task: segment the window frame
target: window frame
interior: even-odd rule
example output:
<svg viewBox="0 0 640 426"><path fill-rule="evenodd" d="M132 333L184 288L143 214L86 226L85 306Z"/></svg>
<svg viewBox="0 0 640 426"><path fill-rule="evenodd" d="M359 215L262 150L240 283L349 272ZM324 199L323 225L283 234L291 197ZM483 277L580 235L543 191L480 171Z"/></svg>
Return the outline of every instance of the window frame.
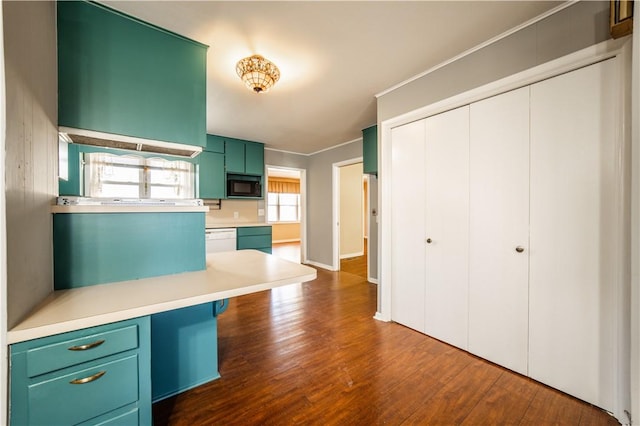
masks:
<svg viewBox="0 0 640 426"><path fill-rule="evenodd" d="M138 182L130 182L122 180L107 179L101 180L100 184L107 184L138 187L138 194L133 198L146 199L196 199L197 173L197 169L195 164L191 162L178 159L167 159L159 157L153 157L105 152L83 152L83 177L82 181L85 194L90 197L103 198L132 198L125 195L119 195L99 196L91 195L92 179L92 173L93 167L99 167L100 163L106 164L104 161L96 160L91 160L91 156L96 155L104 155L116 158L126 158L134 160L138 162L137 164L128 164L124 162L115 166L121 168L129 168L137 170L139 173ZM178 169L187 174L190 181L189 186L183 186L179 181L175 184L153 183L151 173L155 170L165 170L169 167L163 167L157 164L160 160L170 166L172 164L179 164ZM175 188L175 192L179 192L180 187L190 190L188 196L182 197L151 197L153 188L163 188Z"/></svg>
<svg viewBox="0 0 640 426"><path fill-rule="evenodd" d="M267 210L267 222L273 224L293 224L300 223L301 215L301 193L287 193L271 192L267 192L267 198L266 202ZM295 207L297 220L281 220L281 213L280 209L282 205L280 201L280 195L292 195L296 196L296 205L290 205L288 204L284 206L291 207ZM277 220L272 220L269 214L269 207L275 206L277 213ZM276 204L270 203L269 197L272 195L276 196L277 202Z"/></svg>

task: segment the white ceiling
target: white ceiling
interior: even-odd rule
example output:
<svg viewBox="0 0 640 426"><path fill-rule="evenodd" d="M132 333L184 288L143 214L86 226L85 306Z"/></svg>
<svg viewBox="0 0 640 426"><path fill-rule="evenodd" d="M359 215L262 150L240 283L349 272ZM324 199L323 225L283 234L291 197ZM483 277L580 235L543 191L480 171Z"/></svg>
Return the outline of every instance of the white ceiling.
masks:
<svg viewBox="0 0 640 426"><path fill-rule="evenodd" d="M490 2L477 1L285 1L281 2L261 1L103 1L106 5L164 28L209 45L207 65L207 132L215 134L264 142L267 147L306 154L358 139L362 129L376 123L376 104L375 95L401 82L539 15L563 2L524 1L504 1ZM238 60L252 54L262 54L281 69L281 79L267 94L255 94L247 89L235 73L235 65Z"/></svg>

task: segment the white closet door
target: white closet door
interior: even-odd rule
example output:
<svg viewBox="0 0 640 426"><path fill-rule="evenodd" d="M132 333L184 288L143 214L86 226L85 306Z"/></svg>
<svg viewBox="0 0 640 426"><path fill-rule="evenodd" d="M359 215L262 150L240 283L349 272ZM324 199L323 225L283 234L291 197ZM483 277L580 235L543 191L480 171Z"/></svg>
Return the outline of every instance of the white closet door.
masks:
<svg viewBox="0 0 640 426"><path fill-rule="evenodd" d="M472 104L470 118L470 240L469 317L469 351L522 374L527 374L528 328L528 266L529 244L529 88L525 87Z"/></svg>
<svg viewBox="0 0 640 426"><path fill-rule="evenodd" d="M391 316L392 320L424 333L425 293L425 244L424 240L425 194L425 121L421 120L392 129L391 142L391 189L392 211L386 213L391 216L392 269L391 274Z"/></svg>
<svg viewBox="0 0 640 426"><path fill-rule="evenodd" d="M426 209L425 214L426 232L422 241L426 243L426 292L425 333L458 347L466 349L468 324L467 317L468 271L469 181L469 106L459 108L426 119Z"/></svg>
<svg viewBox="0 0 640 426"><path fill-rule="evenodd" d="M529 373L531 377L610 411L613 404L613 371L614 333L612 298L616 279L614 263L620 259L620 252L616 249L619 223L616 212L620 203L614 198L621 183L615 150L617 129L615 115L619 103L614 58L531 86L531 174L530 333Z"/></svg>

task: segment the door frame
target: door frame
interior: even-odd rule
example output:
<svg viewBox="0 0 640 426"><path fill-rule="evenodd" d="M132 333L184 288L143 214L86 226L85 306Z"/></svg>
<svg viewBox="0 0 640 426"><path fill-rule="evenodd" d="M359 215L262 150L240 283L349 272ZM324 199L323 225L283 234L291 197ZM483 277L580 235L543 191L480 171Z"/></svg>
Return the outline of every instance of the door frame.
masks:
<svg viewBox="0 0 640 426"><path fill-rule="evenodd" d="M270 168L296 171L300 173L300 235L300 260L301 264L305 264L308 258L307 243L307 231L306 227L307 219L306 169L299 168L265 164L265 190L264 204L265 216L265 223L269 224L267 219L268 203L267 192L268 194L268 180L269 174L268 172Z"/></svg>
<svg viewBox="0 0 640 426"><path fill-rule="evenodd" d="M340 228L339 224L340 218L340 167L351 165L363 162L363 156L337 162L332 164L332 236L332 260L331 271L340 271Z"/></svg>
<svg viewBox="0 0 640 426"><path fill-rule="evenodd" d="M391 219L393 212L390 193L392 177L391 166L391 129L418 120L534 83L608 59L617 58L620 99L628 101L630 97L631 63L631 43L628 37L615 40L611 39L521 72L389 119L381 122L379 157L379 174L384 177L379 186L380 213L378 226L380 255L379 262L378 311L373 318L384 321L391 321L391 275ZM638 280L631 280L622 269L615 278L615 310L622 313L616 319L616 340L618 348L614 367L616 372L616 391L614 415L620 421L626 418L624 411L628 409L631 396L624 390L630 388L631 365L640 361L638 351L634 351L631 360L628 355L629 347L639 348L640 337L630 334L631 321L622 320L623 316L628 318L631 310L623 301L628 300L629 292L636 294L640 293ZM629 151L632 144L629 130L630 112L626 101L619 108L619 130L614 137L618 145ZM640 225L640 218L630 218L631 230ZM636 271L639 260L630 258L631 265ZM638 196L629 191L629 195L634 199ZM628 214L623 207L622 216ZM637 417L640 413L632 413Z"/></svg>

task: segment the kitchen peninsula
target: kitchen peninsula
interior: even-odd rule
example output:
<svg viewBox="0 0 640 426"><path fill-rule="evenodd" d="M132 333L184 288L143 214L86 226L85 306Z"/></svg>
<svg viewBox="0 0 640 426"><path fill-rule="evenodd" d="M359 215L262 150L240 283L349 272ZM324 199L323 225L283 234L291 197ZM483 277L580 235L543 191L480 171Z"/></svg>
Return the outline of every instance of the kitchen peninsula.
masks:
<svg viewBox="0 0 640 426"><path fill-rule="evenodd" d="M98 285L52 292L33 313L8 332L9 344L89 327L186 307L262 291L285 285L313 280L317 272L312 268L274 257L255 250L238 251L209 254L206 259L206 270Z"/></svg>
<svg viewBox="0 0 640 426"><path fill-rule="evenodd" d="M199 307L215 319L217 305L210 302L270 289L280 286L313 280L317 272L312 268L291 262L254 250L240 250L206 255L206 270L54 291L29 315L7 334L12 348L11 424L41 424L41 420L73 424L85 421L129 422L133 424L148 424L151 420L151 336L149 318L153 315L162 315L181 309ZM198 354L209 358L217 374L217 353ZM59 405L59 398L74 400L77 404ZM210 342L210 348L217 352L217 342ZM177 370L165 374L180 374ZM123 393L117 389L130 389ZM72 362L70 357L80 357ZM192 351L200 348L190 347Z"/></svg>

